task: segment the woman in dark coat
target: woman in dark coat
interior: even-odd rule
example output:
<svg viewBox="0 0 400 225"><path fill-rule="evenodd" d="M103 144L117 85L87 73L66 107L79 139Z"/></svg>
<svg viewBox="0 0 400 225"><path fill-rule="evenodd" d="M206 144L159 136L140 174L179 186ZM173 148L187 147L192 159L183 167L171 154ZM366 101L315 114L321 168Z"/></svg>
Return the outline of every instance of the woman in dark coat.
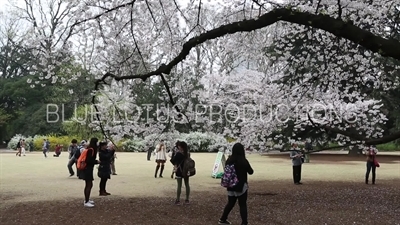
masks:
<svg viewBox="0 0 400 225"><path fill-rule="evenodd" d="M102 196L106 196L111 194L106 191L106 184L108 180L111 176L111 163L113 156L113 152L107 150L107 142L101 142L100 145L99 156L100 164L98 170L98 176L101 180L100 179L99 190L99 195Z"/></svg>

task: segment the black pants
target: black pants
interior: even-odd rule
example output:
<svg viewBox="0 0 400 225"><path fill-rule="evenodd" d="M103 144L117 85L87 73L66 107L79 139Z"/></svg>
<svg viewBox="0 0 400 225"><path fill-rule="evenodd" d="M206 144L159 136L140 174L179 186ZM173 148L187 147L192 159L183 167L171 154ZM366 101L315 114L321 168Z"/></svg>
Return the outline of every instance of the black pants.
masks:
<svg viewBox="0 0 400 225"><path fill-rule="evenodd" d="M301 175L302 165L297 165L299 166L293 166L293 180L295 184L300 182L301 180Z"/></svg>
<svg viewBox="0 0 400 225"><path fill-rule="evenodd" d="M101 178L99 186L100 192L106 191L106 185L108 178Z"/></svg>
<svg viewBox="0 0 400 225"><path fill-rule="evenodd" d="M147 152L147 160L150 161L152 152L153 151L149 150Z"/></svg>
<svg viewBox="0 0 400 225"><path fill-rule="evenodd" d="M375 184L376 174L376 166L374 162L367 161L366 168L367 168L365 180L366 184L368 184L369 176L372 169L372 183Z"/></svg>
<svg viewBox="0 0 400 225"><path fill-rule="evenodd" d="M67 166L68 169L71 176L73 176L75 174L73 169L72 168L72 167L76 162L75 158L71 158L68 163Z"/></svg>
<svg viewBox="0 0 400 225"><path fill-rule="evenodd" d="M228 202L224 209L222 216L220 219L222 221L226 221L228 218L228 216L231 211L235 205L237 200L240 208L240 214L242 221L242 225L246 225L248 224L248 220L247 203L248 192L246 191L245 193L238 197L234 196L228 196Z"/></svg>

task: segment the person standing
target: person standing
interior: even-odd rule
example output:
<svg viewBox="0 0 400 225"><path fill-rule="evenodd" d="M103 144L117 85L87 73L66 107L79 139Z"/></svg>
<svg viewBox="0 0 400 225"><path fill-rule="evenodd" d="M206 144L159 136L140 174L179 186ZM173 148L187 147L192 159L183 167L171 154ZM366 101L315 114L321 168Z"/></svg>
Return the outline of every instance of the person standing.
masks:
<svg viewBox="0 0 400 225"><path fill-rule="evenodd" d="M376 154L377 156L378 151L375 146L370 146L366 151L367 160L366 164L366 168L365 183L368 184L369 182L369 177L371 170L372 172L372 184L375 184L376 176L376 168L379 164L376 159Z"/></svg>
<svg viewBox="0 0 400 225"><path fill-rule="evenodd" d="M234 165L238 181L237 185L231 188L227 188L228 196L228 202L225 207L222 215L217 224L232 224L227 220L229 214L235 205L237 200L240 208L240 214L242 221L241 225L248 225L247 197L248 199L248 174L253 175L254 171L245 156L245 150L244 146L240 143L236 143L232 149L232 155L226 160L226 165Z"/></svg>
<svg viewBox="0 0 400 225"><path fill-rule="evenodd" d="M304 161L303 155L295 142L293 145L292 143L292 148L290 151L290 158L292 159L293 173L293 180L295 185L301 185L302 183L300 182L301 180L302 165Z"/></svg>
<svg viewBox="0 0 400 225"><path fill-rule="evenodd" d="M156 160L155 161L157 165L156 166L155 173L154 177L157 178L157 174L160 168L160 172L159 177L162 178L164 177L162 176L164 169L166 160L167 158L166 154L166 150L164 142L164 140L160 140L162 141L156 146L155 151L155 156Z"/></svg>
<svg viewBox="0 0 400 225"><path fill-rule="evenodd" d="M189 204L190 191L189 178L187 174L183 174L183 170L185 162L186 159L190 157L189 151L188 148L187 143L182 141L178 143L178 149L174 157L173 162L174 165L177 183L177 197L175 201L175 205L180 205L180 198L182 186L182 181L184 181L186 190L186 195L185 204Z"/></svg>
<svg viewBox="0 0 400 225"><path fill-rule="evenodd" d="M170 159L170 161L173 165L174 157L175 157L177 150L178 152L178 146L179 142L178 140L175 144L175 145L169 153L168 152ZM173 166L171 177L172 180L174 177L175 171Z"/></svg>
<svg viewBox="0 0 400 225"><path fill-rule="evenodd" d="M152 147L149 147L147 150L147 161L151 161L151 156L154 151L153 152Z"/></svg>
<svg viewBox="0 0 400 225"><path fill-rule="evenodd" d="M111 167L110 167L112 156L113 158L113 152L109 151L107 148L107 142L102 142L100 143L99 158L100 162L98 170L98 177L100 178L99 189L99 195L102 196L106 196L111 194L106 191L106 185L107 181L111 178Z"/></svg>
<svg viewBox="0 0 400 225"><path fill-rule="evenodd" d="M21 142L21 150L20 155L21 157L21 152L23 156L26 156L26 144L25 139L22 139Z"/></svg>
<svg viewBox="0 0 400 225"><path fill-rule="evenodd" d="M68 171L69 169L70 177L71 177L75 175L74 171L72 167L76 162L77 158L75 158L75 155L77 151L79 151L77 144L77 140L75 139L74 138L71 142L71 144L68 149L69 155L69 160L67 165Z"/></svg>
<svg viewBox="0 0 400 225"><path fill-rule="evenodd" d="M34 145L32 140L30 143L29 141L29 152L32 152L34 149Z"/></svg>
<svg viewBox="0 0 400 225"><path fill-rule="evenodd" d="M82 140L80 143L79 147L78 145L78 150L75 152L74 157L77 161L78 160L81 154L88 146L88 144L86 140ZM79 175L81 171L77 169L77 176L79 179Z"/></svg>
<svg viewBox="0 0 400 225"><path fill-rule="evenodd" d="M109 142L108 145L108 150L112 156L110 165L111 167L111 171L112 175L117 175L115 167L115 159L117 158L116 156L114 144L111 142Z"/></svg>
<svg viewBox="0 0 400 225"><path fill-rule="evenodd" d="M90 207L88 208L94 207L94 201L90 200L91 190L92 190L94 177L93 176L94 167L95 165L100 163L100 161L96 159L96 158L98 151L98 139L96 138L91 138L87 150L86 154L87 154L85 162L86 162L86 168L79 173L79 178L85 181L84 194L85 199L84 202L84 207Z"/></svg>

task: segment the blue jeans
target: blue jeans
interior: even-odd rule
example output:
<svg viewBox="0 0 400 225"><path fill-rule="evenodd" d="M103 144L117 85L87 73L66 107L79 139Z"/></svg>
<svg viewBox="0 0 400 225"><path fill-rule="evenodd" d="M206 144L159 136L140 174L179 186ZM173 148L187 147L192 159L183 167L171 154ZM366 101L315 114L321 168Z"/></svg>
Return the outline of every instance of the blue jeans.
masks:
<svg viewBox="0 0 400 225"><path fill-rule="evenodd" d="M372 169L372 183L375 184L376 174L376 166L374 162L373 161L371 162L372 161L367 161L366 166L367 170L366 171L365 183L368 184L369 176Z"/></svg>

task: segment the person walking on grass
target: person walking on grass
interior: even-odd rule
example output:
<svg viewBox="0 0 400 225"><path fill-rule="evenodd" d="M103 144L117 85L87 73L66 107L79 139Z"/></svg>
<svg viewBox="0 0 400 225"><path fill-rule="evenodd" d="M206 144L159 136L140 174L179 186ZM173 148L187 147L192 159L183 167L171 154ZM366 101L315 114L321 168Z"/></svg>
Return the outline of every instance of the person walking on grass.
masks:
<svg viewBox="0 0 400 225"><path fill-rule="evenodd" d="M22 139L21 142L21 150L20 155L21 157L21 152L23 156L26 156L26 144L25 139Z"/></svg>
<svg viewBox="0 0 400 225"><path fill-rule="evenodd" d="M166 160L167 158L166 154L166 150L164 142L164 140L161 140L161 141L156 147L154 151L155 151L155 161L157 165L156 166L154 177L157 178L157 174L160 169L160 172L159 177L162 178L164 177L162 176L164 169Z"/></svg>
<svg viewBox="0 0 400 225"><path fill-rule="evenodd" d="M99 157L100 163L98 169L98 177L100 178L99 189L99 196L105 196L112 195L106 191L106 185L107 181L111 178L111 161L114 153L108 150L107 147L107 142L101 142L100 144Z"/></svg>
<svg viewBox="0 0 400 225"><path fill-rule="evenodd" d="M298 149L297 143L293 143L292 145L292 149L290 151L290 158L292 159L293 175L293 180L295 185L301 185L302 183L300 182L301 180L302 165L304 161L303 155L301 150Z"/></svg>
<svg viewBox="0 0 400 225"><path fill-rule="evenodd" d="M235 205L237 200L240 208L240 214L242 221L241 225L247 225L248 223L247 201L248 195L248 174L253 175L254 171L245 156L245 149L243 145L237 142L232 149L232 155L226 160L226 165L234 165L238 181L237 185L231 188L227 188L228 202L225 207L222 215L217 224L232 224L227 220L228 216Z"/></svg>
<svg viewBox="0 0 400 225"><path fill-rule="evenodd" d="M72 167L76 162L77 158L75 158L75 155L77 151L79 151L77 144L77 140L75 139L73 139L68 149L69 155L69 160L67 166L67 167L69 171L70 177L71 177L75 175L75 173Z"/></svg>
<svg viewBox="0 0 400 225"><path fill-rule="evenodd" d="M17 141L17 146L16 147L17 151L16 156L21 156L21 143L22 139L19 139L18 143Z"/></svg>
<svg viewBox="0 0 400 225"><path fill-rule="evenodd" d="M48 147L48 143L46 139L44 139L43 142L42 148L44 156L45 156L46 159L47 157L48 148L47 150Z"/></svg>
<svg viewBox="0 0 400 225"><path fill-rule="evenodd" d="M189 182L189 178L188 175L183 173L184 163L185 165L185 160L190 157L190 156L187 143L182 141L183 142L178 142L178 148L172 162L174 164L174 168L177 182L177 197L175 201L175 205L180 205L180 199L182 186L182 182L184 181L186 192L185 204L189 204L190 190Z"/></svg>
<svg viewBox="0 0 400 225"><path fill-rule="evenodd" d="M369 182L369 178L371 170L372 172L372 184L375 184L376 176L376 167L379 167L379 164L377 160L376 161L376 156L378 152L378 151L375 146L370 146L366 151L367 160L366 164L366 168L365 183L368 184Z"/></svg>
<svg viewBox="0 0 400 225"><path fill-rule="evenodd" d="M88 208L94 207L94 201L90 200L91 190L92 190L94 177L93 176L94 167L95 165L100 163L100 161L95 159L97 158L96 157L98 152L98 139L96 138L91 138L89 144L89 146L80 154L86 154L86 158L85 162L86 166L83 170L81 170L79 174L79 178L85 181L84 194L85 199L84 202L84 207L90 207Z"/></svg>

